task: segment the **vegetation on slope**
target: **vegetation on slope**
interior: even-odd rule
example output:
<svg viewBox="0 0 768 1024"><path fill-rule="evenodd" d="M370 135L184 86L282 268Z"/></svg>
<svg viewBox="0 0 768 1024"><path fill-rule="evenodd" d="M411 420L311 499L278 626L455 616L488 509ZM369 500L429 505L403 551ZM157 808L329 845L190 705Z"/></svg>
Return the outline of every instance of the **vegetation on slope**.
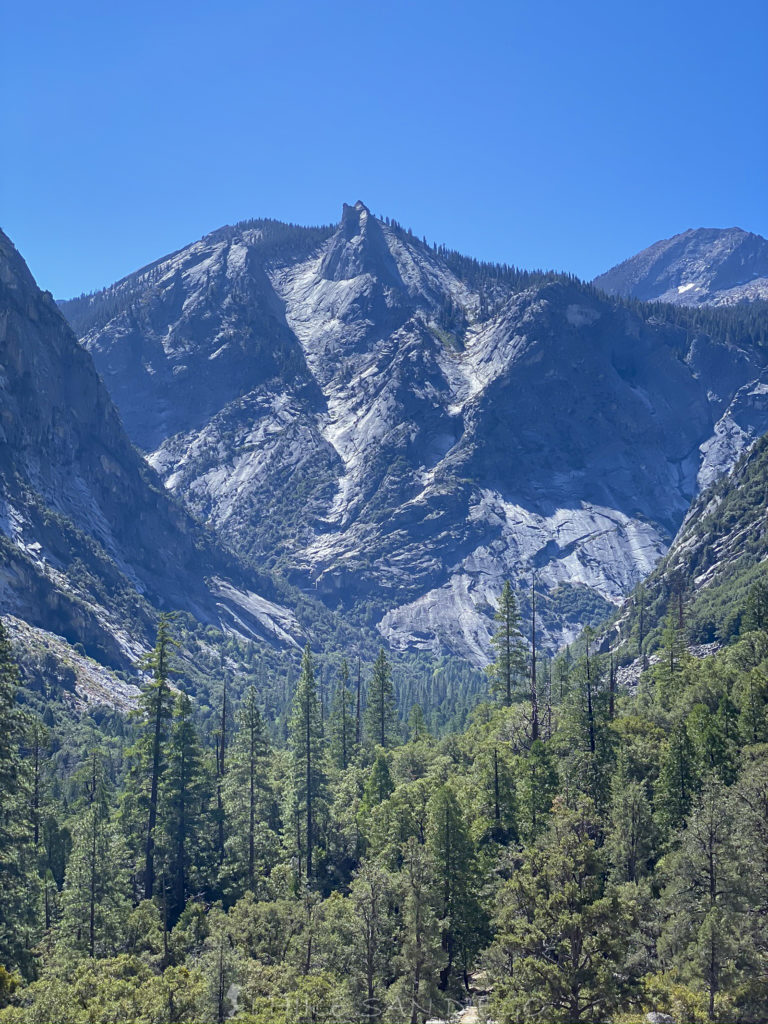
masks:
<svg viewBox="0 0 768 1024"><path fill-rule="evenodd" d="M725 644L737 637L741 629L755 626L755 598L768 584L768 523L765 516L768 499L768 439L767 435L757 441L740 459L730 474L723 476L695 501L671 549L654 571L636 591L615 622L619 638L618 647L624 658L649 653L658 643L667 614L673 613L685 625L688 638L695 644Z"/></svg>
<svg viewBox="0 0 768 1024"><path fill-rule="evenodd" d="M334 693L322 692L308 648L292 692L292 709L281 727L265 703L263 678L235 698L235 687L210 689L205 707L177 688L174 623L163 618L136 713L73 716L26 690L19 693L7 640L0 636L2 822L0 856L4 897L0 913L0 1021L397 1021L424 1021L476 1000L495 1021L630 1021L650 1009L670 1013L679 1021L768 1021L768 620L741 614L741 632L714 658L693 659L674 615L663 628L659 659L644 675L635 694L617 693L611 659L596 653L588 632L580 658L560 657L552 667L531 658L519 636L516 600L506 587L497 615L489 700L476 706L463 732L436 734L413 701L406 722L399 716L391 666L381 651L358 703L355 661L338 659Z"/></svg>

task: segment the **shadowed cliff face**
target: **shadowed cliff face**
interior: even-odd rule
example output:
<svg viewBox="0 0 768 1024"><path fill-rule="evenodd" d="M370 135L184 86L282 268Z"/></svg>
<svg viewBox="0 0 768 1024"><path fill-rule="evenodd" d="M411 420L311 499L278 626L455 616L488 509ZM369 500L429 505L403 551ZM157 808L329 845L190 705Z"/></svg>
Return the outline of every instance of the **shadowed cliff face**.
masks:
<svg viewBox="0 0 768 1024"><path fill-rule="evenodd" d="M487 657L491 611L505 578L525 590L535 570L541 587L543 632L552 646L570 638L588 618L602 614L654 566L686 512L703 471L717 475L768 422L768 405L759 394L737 400L737 393L761 374L760 355L687 335L669 322L642 316L574 281L503 272L431 248L357 204L346 207L336 230L314 231L253 224L221 230L77 306L81 337L118 404L129 431L172 491L252 564L272 566L343 613L376 625L394 646L453 650L481 664Z"/></svg>
<svg viewBox="0 0 768 1024"><path fill-rule="evenodd" d="M50 295L40 292L23 261L6 236L0 233L0 578L3 612L14 612L34 624L80 642L107 665L128 666L152 633L156 608L187 609L203 622L220 622L232 600L221 595L214 577L241 573L233 559L219 550L170 494L127 437L118 414L87 352L80 346ZM247 589L247 577L238 586Z"/></svg>
<svg viewBox="0 0 768 1024"><path fill-rule="evenodd" d="M689 230L673 237L656 243L594 279L595 286L611 294L629 296L646 301L660 301L684 305L728 305L738 302L768 299L768 240L738 228Z"/></svg>

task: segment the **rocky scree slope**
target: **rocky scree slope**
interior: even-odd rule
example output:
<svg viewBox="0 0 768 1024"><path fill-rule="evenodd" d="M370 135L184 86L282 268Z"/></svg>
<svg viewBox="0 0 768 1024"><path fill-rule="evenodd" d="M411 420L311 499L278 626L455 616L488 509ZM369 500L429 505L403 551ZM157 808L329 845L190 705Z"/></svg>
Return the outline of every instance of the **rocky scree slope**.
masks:
<svg viewBox="0 0 768 1024"><path fill-rule="evenodd" d="M291 614L256 591L270 581L238 566L232 556L221 550L167 490L130 441L89 354L80 345L50 295L40 291L11 241L0 232L0 604L4 614L11 613L28 623L82 644L86 652L110 667L129 668L151 638L157 609L182 609L203 623L230 627L249 637L265 636L295 643L290 633L297 626Z"/></svg>
<svg viewBox="0 0 768 1024"><path fill-rule="evenodd" d="M595 286L610 294L683 305L729 305L737 302L768 300L768 240L759 235L747 232L739 228L721 229L701 229L688 230L671 238L657 242L594 279Z"/></svg>
<svg viewBox="0 0 768 1024"><path fill-rule="evenodd" d="M62 304L118 404L129 432L172 491L231 548L258 565L271 566L354 621L374 625L393 647L448 650L482 664L488 659L492 609L507 576L522 594L536 572L544 636L552 648L572 637L586 621L599 619L657 564L705 476L719 474L768 424L768 405L761 382L763 354L751 343L721 345L705 332L689 333L661 315L646 315L567 277L483 265L421 242L395 224L377 219L358 201L335 228L304 229L259 220L220 230L95 295Z"/></svg>

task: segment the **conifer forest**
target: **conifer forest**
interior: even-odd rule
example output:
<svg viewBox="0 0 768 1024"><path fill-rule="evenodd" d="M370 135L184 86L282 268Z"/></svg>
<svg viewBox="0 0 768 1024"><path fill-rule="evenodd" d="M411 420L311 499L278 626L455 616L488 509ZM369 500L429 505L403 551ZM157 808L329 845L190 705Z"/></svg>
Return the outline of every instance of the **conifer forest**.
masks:
<svg viewBox="0 0 768 1024"><path fill-rule="evenodd" d="M398 704L386 652L364 665L336 651L333 689L321 692L308 645L287 707L266 709L258 688L225 676L203 717L178 673L174 616L160 617L154 648L141 664L141 696L131 713L74 714L65 704L22 686L7 635L0 634L0 792L0 999L2 1024L49 1022L418 1022L433 1020L640 1022L651 1011L662 1021L768 1021L768 589L752 584L730 642L709 657L690 654L683 603L670 596L667 616L653 625L640 590L620 659L591 630L552 660L537 650L535 635L523 637L517 599L508 583L499 598L487 684L462 723L435 728L419 703ZM622 661L635 667L633 682L622 681Z"/></svg>
<svg viewBox="0 0 768 1024"><path fill-rule="evenodd" d="M252 0L111 3L6 3L0 22L0 504L0 1024L768 1024L768 135L763 129L768 3L610 3Z"/></svg>

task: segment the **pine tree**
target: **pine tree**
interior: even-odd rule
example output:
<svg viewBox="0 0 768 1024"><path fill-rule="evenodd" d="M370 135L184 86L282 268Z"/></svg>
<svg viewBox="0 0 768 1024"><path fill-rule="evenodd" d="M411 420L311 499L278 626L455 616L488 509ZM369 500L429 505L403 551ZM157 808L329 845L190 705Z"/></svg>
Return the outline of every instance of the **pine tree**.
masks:
<svg viewBox="0 0 768 1024"><path fill-rule="evenodd" d="M368 815L372 808L380 804L390 796L394 788L386 754L382 747L378 749L369 777L365 786L361 810L362 815Z"/></svg>
<svg viewBox="0 0 768 1024"><path fill-rule="evenodd" d="M669 610L661 639L660 659L653 669L653 675L656 691L656 697L662 707L669 708L683 685L682 674L690 659L678 613L673 609Z"/></svg>
<svg viewBox="0 0 768 1024"><path fill-rule="evenodd" d="M289 726L289 737L292 759L299 863L304 849L307 879L313 879L315 871L314 857L317 838L317 824L318 804L323 800L325 793L325 777L322 749L322 728L311 651L308 643L303 653L301 671L293 703Z"/></svg>
<svg viewBox="0 0 768 1024"><path fill-rule="evenodd" d="M211 827L213 820L209 807L213 788L211 776L194 723L191 700L184 694L179 694L175 702L171 732L167 748L167 763L160 792L164 873L168 894L168 921L172 926L181 914L191 893L203 890L208 879L213 839Z"/></svg>
<svg viewBox="0 0 768 1024"><path fill-rule="evenodd" d="M109 818L107 807L97 798L78 814L72 826L73 846L67 867L62 899L62 918L58 930L58 948L61 955L66 957L78 952L92 958L114 955L120 949L130 909L128 854L122 837Z"/></svg>
<svg viewBox="0 0 768 1024"><path fill-rule="evenodd" d="M756 630L761 631L768 631L768 585L761 581L757 581L749 590L744 614L742 622L742 631Z"/></svg>
<svg viewBox="0 0 768 1024"><path fill-rule="evenodd" d="M526 657L525 648L520 629L520 618L515 599L508 579L504 584L494 619L498 626L491 638L491 642L496 653L495 661L487 669L490 680L492 693L499 697L506 706L511 705L515 688L518 682L525 675Z"/></svg>
<svg viewBox="0 0 768 1024"><path fill-rule="evenodd" d="M556 768L550 755L548 747L540 739L532 744L529 753L520 761L519 782L519 798L520 830L526 840L531 841L544 831L547 826L550 809L557 789L558 777Z"/></svg>
<svg viewBox="0 0 768 1024"><path fill-rule="evenodd" d="M228 715L228 703L227 680L226 675L223 682L221 710L219 728L216 737L216 812L217 834L217 857L219 868L221 868L225 853L225 829L223 799L223 790L227 767Z"/></svg>
<svg viewBox="0 0 768 1024"><path fill-rule="evenodd" d="M662 862L661 873L669 879L662 898L667 917L659 945L662 959L679 967L684 978L702 982L707 990L709 1019L714 1020L718 994L738 971L744 953L750 952L750 940L744 903L744 877L746 873L736 835L732 799L720 781L712 781L704 790L679 838L679 846Z"/></svg>
<svg viewBox="0 0 768 1024"><path fill-rule="evenodd" d="M696 769L695 752L684 722L679 722L672 728L669 738L662 751L659 776L654 799L656 819L662 833L665 837L683 826L697 790L699 781Z"/></svg>
<svg viewBox="0 0 768 1024"><path fill-rule="evenodd" d="M353 697L348 687L349 681L349 669L346 659L342 659L339 683L334 694L333 705L329 722L330 744L331 757L338 768L346 770L352 758L355 747L355 722L353 706Z"/></svg>
<svg viewBox="0 0 768 1024"><path fill-rule="evenodd" d="M429 802L428 815L427 845L433 864L438 887L437 906L442 925L441 941L443 954L443 965L440 971L439 989L444 992L454 985L457 962L465 969L482 940L483 932L483 917L476 895L476 878L477 868L474 849L457 799L450 785L442 785L433 795Z"/></svg>
<svg viewBox="0 0 768 1024"><path fill-rule="evenodd" d="M768 674L763 667L747 668L738 678L733 691L739 711L738 728L745 743L751 744L768 743Z"/></svg>
<svg viewBox="0 0 768 1024"><path fill-rule="evenodd" d="M394 901L394 890L393 881L389 873L373 862L366 860L357 871L350 887L349 903L357 926L352 947L353 955L353 970L360 974L364 992L363 1005L363 1016L366 1021L373 1021L382 1018L383 1002L379 994L393 954L393 922L392 905Z"/></svg>
<svg viewBox="0 0 768 1024"><path fill-rule="evenodd" d="M625 966L634 920L631 898L620 889L605 889L605 856L596 844L597 823L593 805L584 797L575 809L569 809L559 797L555 802L548 832L525 852L524 863L500 893L495 924L496 937L488 961L493 965L494 1001L490 1014L503 1020L540 1022L563 1021L574 1022L611 1019L630 983L631 975Z"/></svg>
<svg viewBox="0 0 768 1024"><path fill-rule="evenodd" d="M41 824L41 814L43 799L43 767L42 762L44 749L47 743L47 729L39 718L35 718L30 726L31 740L32 797L32 811L33 843L36 851L40 854Z"/></svg>
<svg viewBox="0 0 768 1024"><path fill-rule="evenodd" d="M629 778L626 755L621 753L612 782L612 796L610 818L610 828L606 837L606 849L613 865L613 875L619 882L634 882L648 874L655 841L655 829L651 806L644 781Z"/></svg>
<svg viewBox="0 0 768 1024"><path fill-rule="evenodd" d="M518 814L515 773L511 754L508 745L495 742L480 749L475 759L473 775L475 783L472 794L472 811L477 817L473 832L479 845L492 841L501 844L506 844L518 837Z"/></svg>
<svg viewBox="0 0 768 1024"><path fill-rule="evenodd" d="M411 706L408 717L408 737L410 742L417 742L429 738L430 735L421 705L416 703Z"/></svg>
<svg viewBox="0 0 768 1024"><path fill-rule="evenodd" d="M723 693L714 714L704 703L695 704L689 712L686 727L694 749L696 759L697 775L701 778L713 774L717 775L728 785L736 779L736 709L727 693Z"/></svg>
<svg viewBox="0 0 768 1024"><path fill-rule="evenodd" d="M154 894L156 881L155 862L160 784L166 765L166 747L171 722L173 698L169 683L172 650L175 644L170 631L171 617L163 613L159 618L156 645L142 663L142 667L152 672L154 680L143 685L136 714L139 734L136 743L129 752L130 767L128 784L124 793L122 816L128 836L136 846L141 839L143 847L142 887L144 899L151 899Z"/></svg>
<svg viewBox="0 0 768 1024"><path fill-rule="evenodd" d="M383 648L381 648L374 664L371 680L369 684L367 702L364 718L368 739L374 744L383 747L390 746L395 741L397 717L390 666Z"/></svg>
<svg viewBox="0 0 768 1024"><path fill-rule="evenodd" d="M609 778L613 763L613 751L615 734L610 725L610 689L606 687L603 659L592 650L594 635L588 626L584 631L585 653L575 664L570 675L571 689L562 714L562 733L568 747L566 777L581 791L587 793L602 810L608 801L610 790Z"/></svg>
<svg viewBox="0 0 768 1024"><path fill-rule="evenodd" d="M275 837L268 825L272 795L269 779L270 748L263 721L259 710L256 689L251 685L246 692L237 715L237 726L231 750L224 791L224 801L227 831L227 887L239 896L246 890L256 892L258 878L268 870L274 858Z"/></svg>
<svg viewBox="0 0 768 1024"><path fill-rule="evenodd" d="M0 966L12 970L19 968L26 971L30 966L30 953L35 917L35 906L39 884L34 868L35 855L31 767L21 756L20 747L28 735L29 724L16 701L18 673L4 625L0 623Z"/></svg>
<svg viewBox="0 0 768 1024"><path fill-rule="evenodd" d="M403 932L400 953L404 995L403 1002L410 1024L434 1016L434 1007L441 1002L438 988L440 960L440 927L434 909L434 868L427 847L411 836L403 848L403 866L401 871Z"/></svg>
<svg viewBox="0 0 768 1024"><path fill-rule="evenodd" d="M530 686L531 721L531 741L536 741L539 737L538 695L537 688L537 670L536 603L535 574L531 586L531 663Z"/></svg>

